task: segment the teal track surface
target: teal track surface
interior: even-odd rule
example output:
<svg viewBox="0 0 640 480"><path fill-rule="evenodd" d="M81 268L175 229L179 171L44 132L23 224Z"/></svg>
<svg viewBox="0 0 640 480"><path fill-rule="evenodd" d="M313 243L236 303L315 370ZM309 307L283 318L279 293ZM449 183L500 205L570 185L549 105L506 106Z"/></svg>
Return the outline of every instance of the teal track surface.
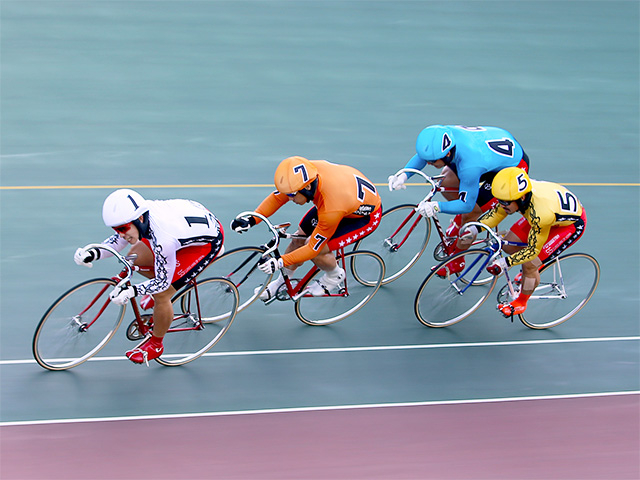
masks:
<svg viewBox="0 0 640 480"><path fill-rule="evenodd" d="M99 2L3 0L0 4L1 65L0 116L0 303L0 421L5 425L68 419L96 419L404 404L640 392L639 255L639 3L631 1L487 2L465 1L103 1ZM519 138L531 160L531 177L565 184L583 201L589 217L586 233L571 250L594 254L603 269L599 287L589 305L572 320L550 331L534 331L499 316L490 300L474 316L450 328L434 330L419 325L412 310L415 291L433 263L428 250L411 272L379 292L373 301L355 316L330 327L313 328L297 321L291 304L255 305L238 316L230 331L209 355L181 368L136 367L121 355L131 346L122 329L97 359L66 373L46 372L33 361L30 348L34 330L45 309L66 289L87 278L113 273L106 261L90 270L75 266L72 256L77 247L104 239L110 232L101 222L101 202L115 187L134 186L147 198L193 198L210 208L225 224L227 248L265 241L264 229L239 237L227 227L236 213L254 208L271 190L272 173L280 160L293 154L356 166L379 186L385 207L421 200L421 186L390 194L385 178L406 164L421 128L435 124L500 125ZM297 222L306 210L291 204L276 214L276 220Z"/></svg>

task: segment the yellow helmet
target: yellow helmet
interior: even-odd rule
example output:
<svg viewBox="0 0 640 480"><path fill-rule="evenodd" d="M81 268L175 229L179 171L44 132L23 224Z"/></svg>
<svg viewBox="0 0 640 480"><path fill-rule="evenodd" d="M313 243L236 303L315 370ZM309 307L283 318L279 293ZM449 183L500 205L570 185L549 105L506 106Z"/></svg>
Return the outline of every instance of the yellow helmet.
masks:
<svg viewBox="0 0 640 480"><path fill-rule="evenodd" d="M508 201L514 201L519 199L531 191L532 188L530 179L528 175L523 169L516 167L508 167L498 172L492 181L492 195L499 200Z"/></svg>
<svg viewBox="0 0 640 480"><path fill-rule="evenodd" d="M316 166L306 158L298 156L294 156L285 159L280 163L276 170L274 177L274 183L277 190L281 193L288 194L292 194L305 188L314 181L318 174Z"/></svg>

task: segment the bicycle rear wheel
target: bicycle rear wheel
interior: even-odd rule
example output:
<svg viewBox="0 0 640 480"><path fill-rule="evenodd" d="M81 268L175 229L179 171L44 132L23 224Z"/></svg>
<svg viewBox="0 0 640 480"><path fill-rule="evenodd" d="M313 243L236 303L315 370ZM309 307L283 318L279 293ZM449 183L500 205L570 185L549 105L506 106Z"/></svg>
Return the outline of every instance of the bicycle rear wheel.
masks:
<svg viewBox="0 0 640 480"><path fill-rule="evenodd" d="M272 279L273 274L267 274L259 270L257 264L264 250L258 247L241 247L229 251L214 261L209 268L217 275L227 278L232 281L238 290L239 296L239 301L238 312L242 311L253 303L267 286Z"/></svg>
<svg viewBox="0 0 640 480"><path fill-rule="evenodd" d="M339 287L337 292L330 295L316 297L304 295L295 302L295 313L303 323L314 326L331 324L339 321L355 313L368 303L378 290L384 277L385 267L383 260L376 253L364 251L355 251L344 254L346 279ZM322 276L324 272L320 269L306 284ZM354 274L356 264L362 279L357 279ZM338 258L338 264L343 262Z"/></svg>
<svg viewBox="0 0 640 480"><path fill-rule="evenodd" d="M39 322L34 335L32 345L33 354L38 364L47 369L55 371L68 369L79 365L98 353L112 338L123 319L126 306L119 306L109 301L109 293L116 283L113 279L101 278L87 281L79 284L67 291L52 304Z"/></svg>
<svg viewBox="0 0 640 480"><path fill-rule="evenodd" d="M478 309L486 300L496 284L496 276L489 282L482 284L475 284L476 279L484 275L484 271L492 252L484 250L470 249L451 256L432 269L421 285L417 292L414 304L414 310L417 318L423 325L431 327L444 327L452 325L466 318ZM435 273L450 262L454 262L465 256L465 269L458 274L450 275L445 278L440 277Z"/></svg>
<svg viewBox="0 0 640 480"><path fill-rule="evenodd" d="M580 311L592 297L598 285L600 276L600 268L597 260L588 254L578 253L573 253L559 257L544 267L540 272L541 282L529 299L526 311L519 316L522 323L531 329L544 329L556 326L566 321Z"/></svg>
<svg viewBox="0 0 640 480"><path fill-rule="evenodd" d="M377 254L384 260L386 271L382 284L387 284L397 279L406 273L418 260L427 246L431 230L431 222L426 218L421 217L415 210L415 205L406 204L394 207L384 213L379 226L369 235L355 243L354 251L366 250ZM358 277L357 267L353 274Z"/></svg>
<svg viewBox="0 0 640 480"><path fill-rule="evenodd" d="M198 358L214 346L224 335L230 327L236 315L239 301L238 292L233 282L224 278L210 278L197 282L197 286L191 285L177 294L172 301L174 308L174 319L169 330L164 338L164 353L155 361L166 366L176 366L185 364Z"/></svg>

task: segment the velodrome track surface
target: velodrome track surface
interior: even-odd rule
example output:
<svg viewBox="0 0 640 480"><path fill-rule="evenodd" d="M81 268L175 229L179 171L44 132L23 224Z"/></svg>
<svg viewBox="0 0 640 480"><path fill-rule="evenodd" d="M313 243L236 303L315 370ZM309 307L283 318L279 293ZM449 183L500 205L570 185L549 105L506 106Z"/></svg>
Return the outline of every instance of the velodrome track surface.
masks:
<svg viewBox="0 0 640 480"><path fill-rule="evenodd" d="M638 226L638 4L634 2L166 2L100 2L80 7L73 1L1 2L0 248L0 478L639 478L640 361ZM586 234L572 249L596 255L603 271L596 295L577 317L551 331L534 331L499 317L488 301L475 316L451 328L435 330L420 326L411 309L416 289L432 262L427 253L407 276L382 289L364 311L334 326L313 329L296 321L291 304L255 305L238 316L230 331L210 354L182 368L136 367L121 354L130 347L122 329L97 359L68 372L45 372L31 359L30 344L34 329L45 308L64 290L84 279L111 273L107 261L88 271L72 263L74 249L109 235L99 216L103 198L116 187L133 186L148 198L192 198L210 207L227 226L235 213L253 208L269 191L275 164L286 156L297 154L355 165L379 186L385 207L420 200L421 186L390 194L383 185L387 176L405 164L420 128L433 123L496 124L512 130L532 159L532 177L562 182L581 198L589 214ZM264 232L256 229L241 237L227 230L227 248L264 241ZM289 204L276 215L277 220L296 222L306 210Z"/></svg>

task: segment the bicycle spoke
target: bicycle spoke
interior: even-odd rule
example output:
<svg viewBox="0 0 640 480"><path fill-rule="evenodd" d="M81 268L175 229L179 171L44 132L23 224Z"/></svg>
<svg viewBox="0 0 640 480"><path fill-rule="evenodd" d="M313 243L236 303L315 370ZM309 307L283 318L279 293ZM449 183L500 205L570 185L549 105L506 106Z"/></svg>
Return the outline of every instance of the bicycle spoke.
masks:
<svg viewBox="0 0 640 480"><path fill-rule="evenodd" d="M600 269L596 260L588 254L574 253L561 256L543 268L540 274L541 282L530 298L525 312L520 317L521 321L530 328L537 329L551 328L564 322L579 312L590 299L598 285L600 273Z"/></svg>
<svg viewBox="0 0 640 480"><path fill-rule="evenodd" d="M496 283L496 278L492 277L490 282L479 284L473 282L482 275L491 254L485 250L468 250L454 255L435 267L424 280L417 293L414 305L414 311L419 321L423 324L430 327L443 327L452 325L466 318L478 309L487 299ZM442 278L435 273L450 264L456 264L461 257L465 258L466 267L458 274L452 274Z"/></svg>
<svg viewBox="0 0 640 480"><path fill-rule="evenodd" d="M418 260L426 248L431 229L431 223L415 212L415 205L399 205L385 212L377 229L372 233L358 242L354 247L354 251L364 250L378 254L385 263L385 277L382 285L390 283L406 273ZM358 276L357 269L354 274Z"/></svg>
<svg viewBox="0 0 640 480"><path fill-rule="evenodd" d="M197 287L191 286L176 295L173 300L174 310L174 319L168 332L164 338L164 353L156 360L163 365L170 366L180 365L190 362L205 353L217 343L229 329L237 313L238 301L238 293L231 281L223 278L211 278L197 282Z"/></svg>
<svg viewBox="0 0 640 480"><path fill-rule="evenodd" d="M301 321L310 325L326 325L337 322L360 310L377 292L384 276L384 264L381 258L372 252L358 251L345 254L345 268L346 278L342 285L331 294L319 297L303 296L298 299L295 304L296 314ZM318 271L310 281L320 277L325 273ZM360 277L353 276L356 270L360 273Z"/></svg>
<svg viewBox="0 0 640 480"><path fill-rule="evenodd" d="M32 346L35 359L43 367L50 370L65 370L79 365L99 352L114 335L122 320L126 308L114 304L108 300L108 293L116 283L110 279L94 279L77 285L64 294L50 307L41 320L35 332Z"/></svg>

